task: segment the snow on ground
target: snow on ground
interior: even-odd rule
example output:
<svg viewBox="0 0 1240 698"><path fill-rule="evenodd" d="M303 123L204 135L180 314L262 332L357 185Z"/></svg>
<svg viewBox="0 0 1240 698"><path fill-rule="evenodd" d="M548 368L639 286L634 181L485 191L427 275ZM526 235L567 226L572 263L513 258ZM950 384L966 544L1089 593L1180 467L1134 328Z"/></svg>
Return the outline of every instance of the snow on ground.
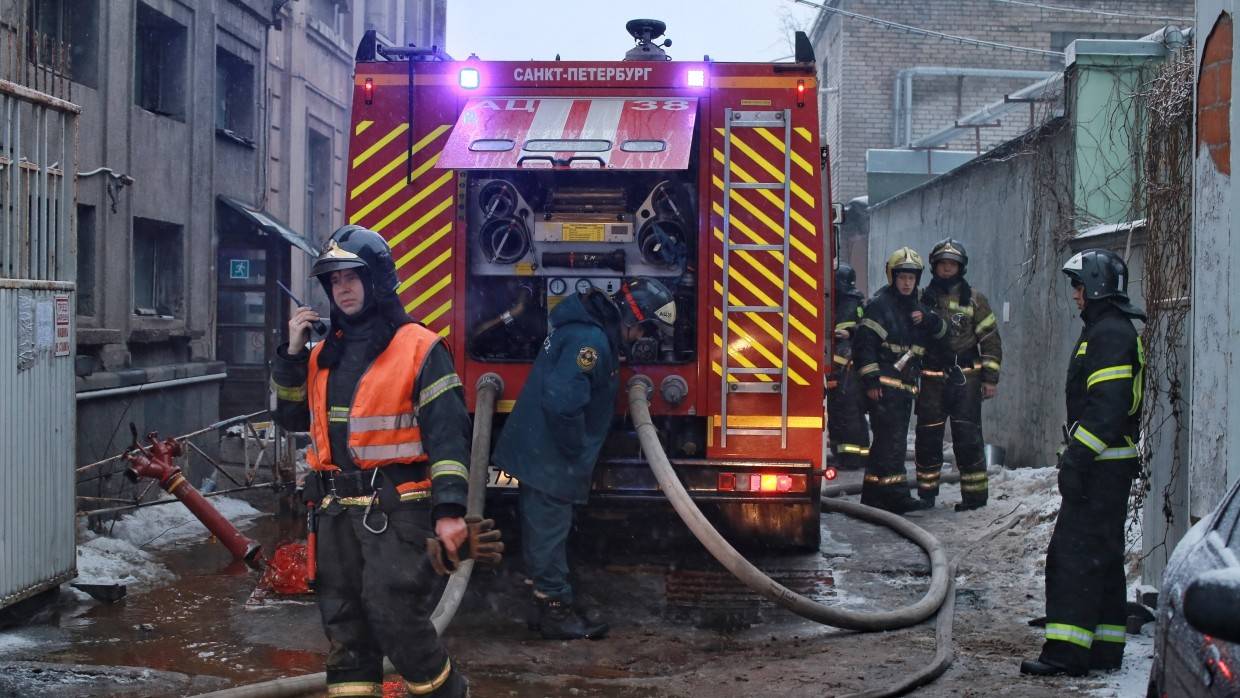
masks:
<svg viewBox="0 0 1240 698"><path fill-rule="evenodd" d="M159 562L152 551L189 540L199 540L209 535L207 529L182 505L174 503L138 509L111 524L105 524L105 530L110 530L110 534L97 534L80 524L78 532L77 582L96 584L122 583L129 586L129 591L142 590L173 578L172 573ZM248 521L262 513L243 500L225 497L214 497L210 501L222 515L240 528ZM79 600L90 598L74 590Z"/></svg>

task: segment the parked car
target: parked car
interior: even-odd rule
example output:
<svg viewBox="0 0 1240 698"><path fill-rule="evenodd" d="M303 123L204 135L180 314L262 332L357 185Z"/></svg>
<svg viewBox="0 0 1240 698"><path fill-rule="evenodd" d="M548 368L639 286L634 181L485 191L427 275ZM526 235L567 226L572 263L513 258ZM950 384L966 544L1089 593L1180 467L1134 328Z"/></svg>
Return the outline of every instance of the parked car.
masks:
<svg viewBox="0 0 1240 698"><path fill-rule="evenodd" d="M1176 547L1169 561L1160 591L1155 633L1155 653L1147 695L1151 698L1240 697L1240 483L1236 484L1212 513L1194 525Z"/></svg>

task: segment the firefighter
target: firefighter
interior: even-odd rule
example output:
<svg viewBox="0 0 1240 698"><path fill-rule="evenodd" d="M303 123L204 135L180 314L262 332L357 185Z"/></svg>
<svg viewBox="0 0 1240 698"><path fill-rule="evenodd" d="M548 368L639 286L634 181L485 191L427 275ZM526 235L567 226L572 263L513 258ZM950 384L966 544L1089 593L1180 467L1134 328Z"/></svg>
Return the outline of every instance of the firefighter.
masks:
<svg viewBox="0 0 1240 698"><path fill-rule="evenodd" d="M915 456L919 495L927 508L932 508L938 494L946 424L950 419L954 452L961 479L961 502L955 506L956 511L976 509L987 504L988 486L981 421L981 401L994 397L997 391L1002 352L997 320L985 296L973 288L965 278L969 257L962 242L948 238L935 245L929 257L932 277L921 299L947 322L948 332L943 342L927 349L916 406L917 414Z"/></svg>
<svg viewBox="0 0 1240 698"><path fill-rule="evenodd" d="M323 342L306 351L311 326L320 318L310 307L299 308L289 321L289 342L278 350L271 379L277 398L276 421L286 429L311 432L307 457L312 471L305 480L305 500L317 516L316 597L330 648L326 663L329 696L382 696L382 658L388 656L413 695L458 698L468 694L468 682L450 660L429 618L441 585L427 551L429 539L435 539L454 556L463 550L468 535L465 515L471 424L450 352L437 335L408 318L397 295L395 269L386 240L374 232L351 224L335 232L311 269L330 298L331 331Z"/></svg>
<svg viewBox="0 0 1240 698"><path fill-rule="evenodd" d="M832 376L827 385L828 415L828 426L831 448L838 468L842 470L858 470L863 468L869 452L869 435L864 413L864 395L852 361L852 338L862 314L864 295L855 286L856 273L850 265L841 263L836 270L834 290L834 354L832 358L835 368Z"/></svg>
<svg viewBox="0 0 1240 698"><path fill-rule="evenodd" d="M1023 661L1020 672L1042 676L1060 675L1083 676L1091 669L1110 670L1121 667L1125 638L1126 617L1124 555L1124 531L1130 487L1140 468L1137 446L1143 398L1144 352L1132 320L1145 320L1144 314L1130 303L1126 290L1127 268L1120 256L1108 250L1089 249L1073 256L1062 269L1071 280L1073 297L1085 323L1068 366L1066 393L1068 427L1066 448L1060 456L1058 482L1062 501L1046 559L1046 638L1039 659Z"/></svg>
<svg viewBox="0 0 1240 698"><path fill-rule="evenodd" d="M519 502L525 569L532 582L538 621L530 623L547 639L598 639L606 636L608 624L588 618L575 607L567 560L567 541L573 518L573 507L587 502L595 462L611 426L619 385L619 364L621 351L632 357L631 346L647 333L670 329L677 315L673 296L663 284L652 279L634 278L624 281L613 299L597 289L565 298L550 314L551 330L499 437L491 459L496 466L519 480Z"/></svg>
<svg viewBox="0 0 1240 698"><path fill-rule="evenodd" d="M902 514L922 507L921 501L910 496L905 467L908 428L914 399L918 390L917 380L926 345L943 339L947 326L933 311L920 303L918 289L924 263L916 251L904 246L892 253L886 263L887 286L880 289L866 305L853 342L854 359L866 390L870 412L872 436L862 493L862 503Z"/></svg>

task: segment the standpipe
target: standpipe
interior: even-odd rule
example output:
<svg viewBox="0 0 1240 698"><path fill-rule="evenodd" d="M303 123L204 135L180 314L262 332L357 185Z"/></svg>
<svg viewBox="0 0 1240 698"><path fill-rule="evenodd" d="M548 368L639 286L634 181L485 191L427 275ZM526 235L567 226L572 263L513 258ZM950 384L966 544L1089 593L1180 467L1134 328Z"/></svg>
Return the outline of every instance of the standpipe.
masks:
<svg viewBox="0 0 1240 698"><path fill-rule="evenodd" d="M476 399L471 452L467 516L482 516L484 512L490 453L492 425L496 404L504 389L503 379L493 373L486 373L476 383ZM290 698L323 691L326 686L326 672L289 677L202 694L198 698ZM476 561L469 559L461 562L449 579L430 620L441 636L452 620L463 598ZM384 674L399 673L385 657L383 665Z"/></svg>

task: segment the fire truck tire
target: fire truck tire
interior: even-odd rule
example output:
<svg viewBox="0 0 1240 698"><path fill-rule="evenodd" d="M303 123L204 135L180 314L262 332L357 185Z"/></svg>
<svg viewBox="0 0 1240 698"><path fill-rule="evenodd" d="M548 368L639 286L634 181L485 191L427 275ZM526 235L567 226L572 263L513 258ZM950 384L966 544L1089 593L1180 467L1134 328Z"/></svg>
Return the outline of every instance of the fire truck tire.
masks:
<svg viewBox="0 0 1240 698"><path fill-rule="evenodd" d="M490 451L492 420L496 404L504 389L503 379L493 373L486 373L476 383L477 393L471 455L467 516L481 516L484 512ZM201 694L198 698L287 698L322 692L326 685L326 672L288 677ZM440 636L452 621L464 595L474 567L474 561L470 559L462 562L450 578L437 606L432 613L431 620ZM382 666L385 674L397 673L386 657Z"/></svg>
<svg viewBox="0 0 1240 698"><path fill-rule="evenodd" d="M931 578L929 589L919 601L899 609L874 612L852 611L822 604L802 596L773 580L748 561L714 529L680 482L658 439L657 431L651 420L648 401L655 387L648 377L638 375L629 380L627 398L630 417L640 439L642 450L663 491L682 520L708 551L743 584L769 600L803 617L829 626L865 632L886 631L915 625L935 614L945 601L949 587L948 561L942 544L926 531L898 515L856 503L841 501L823 501L822 510L841 513L887 527L914 542L925 550L930 560Z"/></svg>

